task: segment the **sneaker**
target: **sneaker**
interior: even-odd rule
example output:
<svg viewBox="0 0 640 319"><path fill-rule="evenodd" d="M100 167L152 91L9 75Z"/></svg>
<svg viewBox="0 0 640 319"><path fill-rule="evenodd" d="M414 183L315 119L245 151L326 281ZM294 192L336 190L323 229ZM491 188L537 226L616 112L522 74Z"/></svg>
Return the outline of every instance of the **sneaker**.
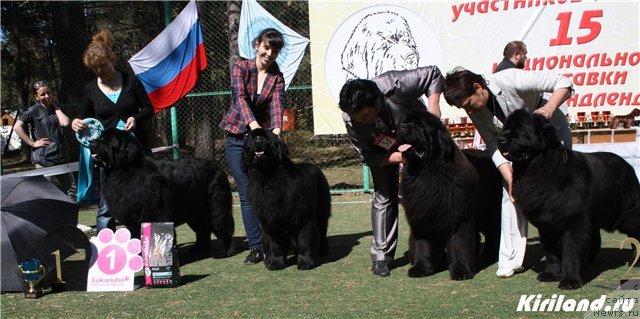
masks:
<svg viewBox="0 0 640 319"><path fill-rule="evenodd" d="M374 261L372 264L372 273L375 275L382 277L386 277L390 275L390 271L388 266L388 262L383 260L384 261Z"/></svg>
<svg viewBox="0 0 640 319"><path fill-rule="evenodd" d="M87 226L82 224L77 224L77 228L82 231L84 232L88 232L92 230L92 227Z"/></svg>
<svg viewBox="0 0 640 319"><path fill-rule="evenodd" d="M496 276L502 278L508 278L512 276L516 273L522 272L524 269L523 267L519 267L515 269L507 268L499 268L496 273Z"/></svg>
<svg viewBox="0 0 640 319"><path fill-rule="evenodd" d="M264 255L262 249L259 247L254 247L250 249L249 255L245 258L244 263L248 265L252 264L256 264L263 261L264 259Z"/></svg>

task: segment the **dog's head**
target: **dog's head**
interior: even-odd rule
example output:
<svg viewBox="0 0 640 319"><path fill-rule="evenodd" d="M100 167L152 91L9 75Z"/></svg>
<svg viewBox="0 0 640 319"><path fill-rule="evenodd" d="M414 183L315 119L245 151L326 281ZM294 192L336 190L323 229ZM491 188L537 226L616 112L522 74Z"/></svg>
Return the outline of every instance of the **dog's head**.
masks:
<svg viewBox="0 0 640 319"><path fill-rule="evenodd" d="M341 55L342 68L347 72L349 78L360 78L369 79L390 70L406 70L418 67L420 57L415 38L412 34L409 24L405 18L394 12L388 11L382 11L366 15L353 30Z"/></svg>
<svg viewBox="0 0 640 319"><path fill-rule="evenodd" d="M275 169L282 163L288 160L288 148L284 142L280 140L278 136L269 129L259 128L249 132L246 138L243 150L241 165L242 171L247 172L251 169L264 170Z"/></svg>
<svg viewBox="0 0 640 319"><path fill-rule="evenodd" d="M533 113L526 109L521 109L515 111L508 117L501 133L497 139L497 147L506 159L515 162L519 162L528 160L549 149L562 147L554 128L548 120L544 116Z"/></svg>
<svg viewBox="0 0 640 319"><path fill-rule="evenodd" d="M418 109L409 113L400 124L397 131L398 139L399 144L408 144L412 147L403 152L403 156L409 161L417 160L420 161L429 161L442 160L449 161L453 159L455 144L449 133L440 120L425 109Z"/></svg>
<svg viewBox="0 0 640 319"><path fill-rule="evenodd" d="M104 131L98 139L91 142L90 147L91 155L94 161L99 165L106 168L115 168L134 164L142 161L145 155L141 145L135 137L129 132L119 130L114 128L111 128Z"/></svg>

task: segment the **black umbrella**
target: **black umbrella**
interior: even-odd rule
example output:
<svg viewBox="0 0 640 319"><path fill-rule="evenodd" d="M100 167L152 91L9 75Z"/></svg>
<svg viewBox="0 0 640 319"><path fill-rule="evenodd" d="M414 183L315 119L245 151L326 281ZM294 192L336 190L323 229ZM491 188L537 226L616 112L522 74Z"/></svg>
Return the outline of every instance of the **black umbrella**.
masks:
<svg viewBox="0 0 640 319"><path fill-rule="evenodd" d="M21 278L17 266L21 261L33 258L38 258L45 267L45 277L50 272L55 270L55 257L51 254L59 249L61 261L76 253L76 247L85 248L85 252L91 251L89 242L85 234L76 228L79 208L78 204L70 199L43 176L30 176L22 177L0 176L1 196L1 222L0 226L1 244L0 273L1 291L24 291L25 284Z"/></svg>

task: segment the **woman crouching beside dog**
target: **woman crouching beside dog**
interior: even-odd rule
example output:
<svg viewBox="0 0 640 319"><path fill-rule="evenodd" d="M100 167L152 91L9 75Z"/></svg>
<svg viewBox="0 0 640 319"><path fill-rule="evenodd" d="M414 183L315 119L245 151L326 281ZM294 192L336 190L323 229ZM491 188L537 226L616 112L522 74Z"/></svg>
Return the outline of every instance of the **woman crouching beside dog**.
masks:
<svg viewBox="0 0 640 319"><path fill-rule="evenodd" d="M231 80L232 102L226 114L220 123L220 127L226 131L226 150L228 165L236 184L239 195L243 222L250 251L244 262L246 264L255 264L263 261L264 257L260 233L260 224L254 212L249 203L247 192L248 188L248 175L242 171L241 166L242 153L245 142L245 135L248 131L263 127L271 127L276 136L280 134L283 116L285 90L284 77L277 64L276 59L284 45L283 35L275 29L269 28L262 31L253 41L253 45L256 51L256 58L247 60L243 59L237 60L233 66Z"/></svg>
<svg viewBox="0 0 640 319"><path fill-rule="evenodd" d="M492 158L504 180L502 207L501 235L497 276L503 278L509 277L522 269L527 240L528 222L514 204L515 200L511 194L512 178L513 171L509 161L504 158L497 149L497 138L508 115L518 109L527 108L545 117L551 121L565 147L571 149L571 134L565 115L557 108L572 95L573 89L573 82L563 75L528 71L512 68L491 75L486 78L465 69L458 67L447 74L444 83L444 97L448 104L465 110L485 142L488 151L493 154ZM542 97L542 93L552 93L547 102Z"/></svg>
<svg viewBox="0 0 640 319"><path fill-rule="evenodd" d="M122 128L126 131L133 131L138 139L150 154L144 132L143 123L153 116L153 109L147 94L142 85L136 77L126 73L117 71L114 66L118 60L112 49L113 37L109 30L101 30L92 37L92 41L85 50L83 56L83 63L96 74L96 79L88 82L83 88L82 101L78 118L73 119L71 126L74 131L80 131L88 128L82 119L89 118L96 118L103 126L105 130L109 128ZM96 221L97 232L105 228L110 228L115 231L115 222L109 213L103 194L104 176L103 168L100 168L100 201Z"/></svg>

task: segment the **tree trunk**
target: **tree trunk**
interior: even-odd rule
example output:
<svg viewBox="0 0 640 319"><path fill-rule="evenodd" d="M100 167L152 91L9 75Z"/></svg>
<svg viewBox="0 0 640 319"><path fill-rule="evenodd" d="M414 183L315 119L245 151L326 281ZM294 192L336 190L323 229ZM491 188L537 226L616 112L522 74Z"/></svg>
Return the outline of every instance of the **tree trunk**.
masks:
<svg viewBox="0 0 640 319"><path fill-rule="evenodd" d="M51 6L53 11L52 27L56 42L55 48L60 66L60 84L58 88L58 99L62 102L80 101L82 87L91 77L87 69L84 65L81 56L84 51L85 47L90 41L90 37L87 32L87 28L82 6L58 5L60 6ZM66 114L71 117L73 114Z"/></svg>
<svg viewBox="0 0 640 319"><path fill-rule="evenodd" d="M83 63L81 55L84 51L85 46L89 44L89 38L82 6L71 6L64 5L60 6L51 6L53 13L52 26L55 43L55 52L59 62L60 78L57 79L58 87L56 99L62 104L80 100L83 86L90 78L90 74ZM75 135L70 128L64 128L64 145L66 156L66 160L70 162L77 160L79 152L79 146L75 139ZM71 119L77 117L78 111L78 107L64 107L63 112Z"/></svg>
<svg viewBox="0 0 640 319"><path fill-rule="evenodd" d="M236 60L240 57L239 53L238 40L239 24L241 12L242 1L229 1L227 6L229 34L229 65L230 75L232 67Z"/></svg>
<svg viewBox="0 0 640 319"><path fill-rule="evenodd" d="M10 3L13 10L9 10L9 14L8 14L2 18L7 20L2 23L7 26L9 30L10 41L14 44L13 49L11 53L14 57L14 80L17 93L16 96L16 101L22 111L26 110L30 90L25 87L25 64L23 59L28 59L29 55L23 52L23 47L21 38L22 34L20 25L20 15L18 10L16 10L20 3ZM21 161L27 161L30 157L30 147L25 143L21 143L21 152L22 156Z"/></svg>

